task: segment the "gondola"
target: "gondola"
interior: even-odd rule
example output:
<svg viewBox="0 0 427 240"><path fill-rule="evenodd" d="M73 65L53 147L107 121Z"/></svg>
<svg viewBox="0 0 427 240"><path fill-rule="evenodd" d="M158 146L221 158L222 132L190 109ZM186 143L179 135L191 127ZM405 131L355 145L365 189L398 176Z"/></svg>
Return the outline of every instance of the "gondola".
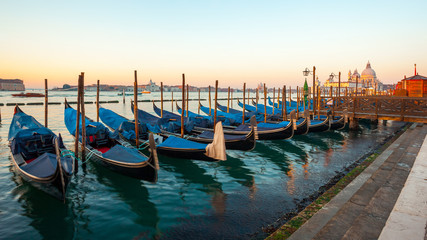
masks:
<svg viewBox="0 0 427 240"><path fill-rule="evenodd" d="M255 147L256 141L257 131L258 130L254 129L245 135L238 136L234 135L224 134L226 149L231 150L238 150L247 151L251 150ZM212 142L214 138L213 130L207 123L205 128L209 131L197 130L193 129L190 133L184 137L187 139L196 142L203 143L207 144ZM153 121L153 117L158 119L156 121L163 121L170 118L170 119L175 120L182 116L163 110L163 114L164 118L161 119L150 114L145 111L138 109L138 116L144 118L144 119ZM162 132L166 134L170 134L178 136L175 132L169 131L162 128ZM162 111L153 103L153 108L158 111ZM133 104L131 104L132 110L133 112ZM195 116L193 120L197 120ZM193 117L189 117L190 120Z"/></svg>
<svg viewBox="0 0 427 240"><path fill-rule="evenodd" d="M347 110L344 110L342 116L336 116L334 117L330 116L330 129L328 130L340 130L344 128L345 128L346 125L348 120L348 115ZM328 116L320 115L320 120L325 120L327 117ZM314 116L314 119L317 120L318 118L318 116Z"/></svg>
<svg viewBox="0 0 427 240"><path fill-rule="evenodd" d="M19 175L33 186L60 200L65 201L67 188L73 173L74 165L74 161L72 157L68 156L60 156L67 151L62 141L61 135L57 136L49 129L40 124L36 119L31 116L26 114L17 106L16 106L10 127L8 137L10 144L12 159L13 164ZM58 149L55 144L56 140L58 144Z"/></svg>
<svg viewBox="0 0 427 240"><path fill-rule="evenodd" d="M328 111L326 117L323 119L316 119L316 116L313 116L314 119L310 121L309 130L309 132L321 132L330 130L332 121L330 115L331 117L331 113L332 112Z"/></svg>
<svg viewBox="0 0 427 240"><path fill-rule="evenodd" d="M218 141L214 142L210 142L206 144L191 141L191 140L180 138L172 135L163 134L159 131L154 132L159 135L158 139L161 143L156 146L157 152L162 155L176 158L191 159L209 161L215 161L226 160L225 147L221 147L221 143L224 141L221 137L222 131L219 124L216 130L217 137L212 137ZM102 121L109 127L117 132L121 138L135 146L136 145L135 122L128 119L110 110L101 107L99 110L99 115ZM139 142L143 145L147 144L147 132L154 129L146 124L139 122ZM222 149L222 151L219 155L217 151L210 151L207 149Z"/></svg>
<svg viewBox="0 0 427 240"><path fill-rule="evenodd" d="M242 135L224 134L227 149L234 150L249 151L254 149L256 144L256 140L258 139L257 128L251 126L251 131L245 136ZM213 133L210 131L197 131L198 134L194 135L189 135L187 138L193 141L200 142L208 142L211 137ZM195 118L209 118L209 116L202 116L195 113L189 111L189 116L193 116ZM255 117L252 117L249 122L252 126L256 126L257 122ZM176 104L177 109L179 113L182 113L182 109ZM231 126L225 126L225 129L235 129L235 127Z"/></svg>
<svg viewBox="0 0 427 240"><path fill-rule="evenodd" d="M89 159L106 167L111 170L127 176L152 182L157 182L157 172L159 168L156 150L154 140L152 135L149 136L150 156L148 157L143 154L126 142L122 140L111 132L101 123L92 121L92 120L86 117L85 119L86 133L85 150ZM70 106L65 99L64 121L67 128L71 135L75 137L76 129L76 117L77 111ZM79 142L82 142L81 130L82 125L80 121L79 132Z"/></svg>
<svg viewBox="0 0 427 240"><path fill-rule="evenodd" d="M310 124L309 113L307 109L304 112L304 116L303 118L299 118L296 122L296 130L294 130L294 135L303 135L308 133ZM245 116L250 114L250 116L254 115L257 117L257 121L259 122L264 120L264 114L253 112L245 112ZM274 123L279 123L278 119L281 119L281 117L278 118L276 115L273 119L269 116L267 116L267 122ZM236 109L230 108L228 108L229 112L231 113L238 114L242 114L242 111ZM227 111L227 107L218 104L218 108L222 111Z"/></svg>
<svg viewBox="0 0 427 240"><path fill-rule="evenodd" d="M294 128L296 127L295 120L295 113L294 110L291 114L291 121L285 121L278 123L257 123L257 135L259 140L274 140L287 139L291 138L294 134ZM242 124L233 129L225 129L224 132L225 134L236 135L243 135L248 134L251 130L251 126L246 124ZM206 128L195 127L195 130L202 131L213 131Z"/></svg>

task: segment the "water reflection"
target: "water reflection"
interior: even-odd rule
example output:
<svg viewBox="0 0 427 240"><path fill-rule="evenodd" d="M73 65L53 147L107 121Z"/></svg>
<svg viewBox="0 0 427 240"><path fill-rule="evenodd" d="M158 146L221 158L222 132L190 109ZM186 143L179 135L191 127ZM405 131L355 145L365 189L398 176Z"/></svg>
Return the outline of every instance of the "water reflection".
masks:
<svg viewBox="0 0 427 240"><path fill-rule="evenodd" d="M217 214L221 215L225 212L226 206L226 199L227 195L223 192L222 188L222 184L219 182L209 174L208 174L206 170L200 167L195 163L191 160L187 160L164 157L162 157L161 161L162 169L178 173L176 177L179 177L191 184L202 185L202 187L197 187L196 190L203 192L212 197L211 202L213 208ZM181 188L182 197L185 198L185 193L184 195ZM169 166L163 166L163 164L167 165Z"/></svg>
<svg viewBox="0 0 427 240"><path fill-rule="evenodd" d="M75 229L72 210L70 210L72 205L69 201L66 204L35 188L25 181L14 171L13 166L10 166L9 170L13 173L11 179L17 186L16 188L12 190L12 194L20 203L23 211L21 215L27 217L32 220L28 224L34 228L41 235L43 239L74 239ZM20 226L12 226L16 228Z"/></svg>
<svg viewBox="0 0 427 240"><path fill-rule="evenodd" d="M131 218L135 223L145 228L149 227L149 230L141 235L157 235L160 231L158 225L160 219L158 215L158 211L154 203L149 200L149 193L141 180L136 179L120 175L110 171L101 166L93 164L93 172L95 175L98 183L109 187L108 190L115 193L120 199L130 207L131 211L137 215L137 218ZM155 233L149 233L153 231Z"/></svg>
<svg viewBox="0 0 427 240"><path fill-rule="evenodd" d="M289 160L288 162L289 157L285 152L274 144L273 141L262 141L264 142L257 143L256 148L252 151L256 151L259 154L261 158L267 159L279 167L280 170L285 173L289 171ZM278 141L276 142L280 142L282 141Z"/></svg>

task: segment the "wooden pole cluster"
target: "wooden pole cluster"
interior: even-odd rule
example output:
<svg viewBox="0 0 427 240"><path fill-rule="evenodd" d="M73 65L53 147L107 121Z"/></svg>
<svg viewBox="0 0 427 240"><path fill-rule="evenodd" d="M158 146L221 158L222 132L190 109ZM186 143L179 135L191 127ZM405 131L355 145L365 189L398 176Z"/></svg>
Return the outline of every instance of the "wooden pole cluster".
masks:
<svg viewBox="0 0 427 240"><path fill-rule="evenodd" d="M45 80L45 126L47 129L48 125L48 83L46 78Z"/></svg>
<svg viewBox="0 0 427 240"><path fill-rule="evenodd" d="M136 142L136 146L139 147L139 129L138 112L138 91L138 85L137 76L137 72L135 69L134 74L134 112L135 124Z"/></svg>
<svg viewBox="0 0 427 240"><path fill-rule="evenodd" d="M181 138L185 137L184 136L184 120L185 106L185 74L182 74L182 104L181 121ZM210 86L209 89L210 91Z"/></svg>

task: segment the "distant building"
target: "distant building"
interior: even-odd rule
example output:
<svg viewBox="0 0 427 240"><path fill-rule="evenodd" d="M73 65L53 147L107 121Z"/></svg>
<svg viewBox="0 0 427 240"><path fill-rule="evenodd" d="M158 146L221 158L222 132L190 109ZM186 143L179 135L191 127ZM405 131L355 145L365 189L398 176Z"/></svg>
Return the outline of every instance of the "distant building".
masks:
<svg viewBox="0 0 427 240"><path fill-rule="evenodd" d="M349 70L348 74L347 81L341 81L340 87L344 88L346 87L351 88L355 88L356 86L356 81L357 83L357 87L363 89L370 91L382 91L383 89L383 83L379 81L379 80L376 75L376 72L372 69L369 60L366 66L366 67L360 75L358 72L356 68L352 74L351 70ZM338 81L334 81L334 79L327 79L324 85L326 87L338 87Z"/></svg>
<svg viewBox="0 0 427 240"><path fill-rule="evenodd" d="M417 73L416 70L416 65L415 68L414 76L406 78L406 77L399 82L398 81L394 95L398 96L419 97L427 97L427 77L422 76Z"/></svg>
<svg viewBox="0 0 427 240"><path fill-rule="evenodd" d="M150 80L149 84L145 85L143 85L143 87L146 91L155 92L160 91L160 86L156 85L155 81L154 83L150 78Z"/></svg>
<svg viewBox="0 0 427 240"><path fill-rule="evenodd" d="M25 87L22 80L18 79L0 79L0 90L3 91L25 91Z"/></svg>

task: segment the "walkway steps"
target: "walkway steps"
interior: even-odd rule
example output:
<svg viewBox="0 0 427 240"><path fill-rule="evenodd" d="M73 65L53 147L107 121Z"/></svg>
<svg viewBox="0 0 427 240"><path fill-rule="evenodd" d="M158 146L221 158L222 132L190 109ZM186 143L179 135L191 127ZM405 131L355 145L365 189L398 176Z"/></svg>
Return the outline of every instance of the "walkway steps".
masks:
<svg viewBox="0 0 427 240"><path fill-rule="evenodd" d="M316 214L288 239L378 239L400 194L409 174L423 142L427 134L427 126L410 128L404 133L380 155L377 158L371 165Z"/></svg>

